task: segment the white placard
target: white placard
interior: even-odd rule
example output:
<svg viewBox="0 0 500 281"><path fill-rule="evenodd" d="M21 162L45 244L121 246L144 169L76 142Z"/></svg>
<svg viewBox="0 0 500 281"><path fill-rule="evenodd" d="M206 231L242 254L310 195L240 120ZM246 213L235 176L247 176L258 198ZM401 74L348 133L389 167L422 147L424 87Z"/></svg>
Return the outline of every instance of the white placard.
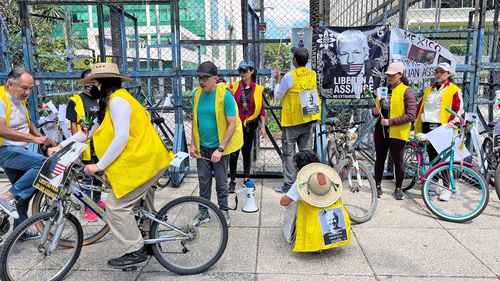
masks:
<svg viewBox="0 0 500 281"><path fill-rule="evenodd" d="M438 153L440 153L448 148L451 144L453 139L456 135L455 130L447 125L443 125L439 127L426 134L427 139L431 142L432 145ZM456 139L454 150L455 154L454 159L455 161L459 161L471 155L467 148L464 146L462 147L460 139Z"/></svg>

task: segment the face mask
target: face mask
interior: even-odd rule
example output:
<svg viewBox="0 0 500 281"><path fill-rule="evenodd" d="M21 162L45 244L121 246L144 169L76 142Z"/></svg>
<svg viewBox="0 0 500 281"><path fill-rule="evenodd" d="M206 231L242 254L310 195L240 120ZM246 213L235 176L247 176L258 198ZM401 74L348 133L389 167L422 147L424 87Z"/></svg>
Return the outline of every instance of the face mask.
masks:
<svg viewBox="0 0 500 281"><path fill-rule="evenodd" d="M97 86L93 85L89 91L90 96L94 99L98 99L101 98L102 95L101 92Z"/></svg>

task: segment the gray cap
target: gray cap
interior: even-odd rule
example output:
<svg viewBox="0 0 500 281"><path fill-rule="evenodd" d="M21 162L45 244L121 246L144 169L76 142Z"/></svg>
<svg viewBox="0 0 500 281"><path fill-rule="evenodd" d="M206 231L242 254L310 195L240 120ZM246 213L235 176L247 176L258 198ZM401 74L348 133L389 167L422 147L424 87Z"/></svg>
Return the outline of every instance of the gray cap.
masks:
<svg viewBox="0 0 500 281"><path fill-rule="evenodd" d="M254 64L252 61L241 61L238 68L239 72L240 70L244 70L255 69Z"/></svg>
<svg viewBox="0 0 500 281"><path fill-rule="evenodd" d="M199 65L198 69L197 70L197 76L199 77L216 76L218 75L218 71L217 67L213 62L207 61Z"/></svg>

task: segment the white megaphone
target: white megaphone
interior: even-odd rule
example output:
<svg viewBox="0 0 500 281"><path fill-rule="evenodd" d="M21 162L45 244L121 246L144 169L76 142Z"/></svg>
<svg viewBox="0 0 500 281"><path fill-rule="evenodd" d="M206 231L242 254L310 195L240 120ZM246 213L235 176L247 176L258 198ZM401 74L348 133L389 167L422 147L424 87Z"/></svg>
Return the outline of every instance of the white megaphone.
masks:
<svg viewBox="0 0 500 281"><path fill-rule="evenodd" d="M251 187L251 188L246 187L246 198L244 207L242 209L243 212L248 213L253 213L258 211L259 210L256 203L255 196L255 187Z"/></svg>

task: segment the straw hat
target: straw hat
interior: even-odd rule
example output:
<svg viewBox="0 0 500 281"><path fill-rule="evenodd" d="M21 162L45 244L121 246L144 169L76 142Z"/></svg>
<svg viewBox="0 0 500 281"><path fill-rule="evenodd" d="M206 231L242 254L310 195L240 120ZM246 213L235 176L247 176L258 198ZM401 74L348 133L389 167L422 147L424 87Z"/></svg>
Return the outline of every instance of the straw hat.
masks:
<svg viewBox="0 0 500 281"><path fill-rule="evenodd" d="M299 194L302 200L311 205L316 207L323 208L327 207L336 202L340 198L342 191L342 180L334 169L327 165L320 163L312 163L303 167L297 174L297 186Z"/></svg>
<svg viewBox="0 0 500 281"><path fill-rule="evenodd" d="M113 63L95 63L91 68L91 73L81 80L85 83L91 80L102 78L119 78L123 81L129 81L133 80L130 77L120 74L117 64Z"/></svg>

